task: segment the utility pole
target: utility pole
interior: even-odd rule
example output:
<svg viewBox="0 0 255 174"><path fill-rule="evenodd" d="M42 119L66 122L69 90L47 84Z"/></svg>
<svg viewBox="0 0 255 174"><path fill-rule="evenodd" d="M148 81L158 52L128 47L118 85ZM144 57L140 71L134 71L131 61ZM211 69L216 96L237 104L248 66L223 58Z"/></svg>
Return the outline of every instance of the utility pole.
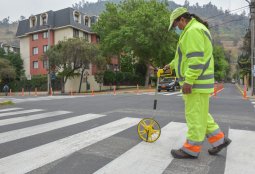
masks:
<svg viewBox="0 0 255 174"><path fill-rule="evenodd" d="M255 0L249 0L251 1L245 0L249 3L250 9L250 16L251 14L250 23L251 39L251 96L255 95Z"/></svg>
<svg viewBox="0 0 255 174"><path fill-rule="evenodd" d="M255 63L254 65L255 61L255 32L254 34L255 30L255 0L251 0L250 5L251 21L250 20L251 34L251 95L253 96L255 92L255 84L254 86L255 80Z"/></svg>

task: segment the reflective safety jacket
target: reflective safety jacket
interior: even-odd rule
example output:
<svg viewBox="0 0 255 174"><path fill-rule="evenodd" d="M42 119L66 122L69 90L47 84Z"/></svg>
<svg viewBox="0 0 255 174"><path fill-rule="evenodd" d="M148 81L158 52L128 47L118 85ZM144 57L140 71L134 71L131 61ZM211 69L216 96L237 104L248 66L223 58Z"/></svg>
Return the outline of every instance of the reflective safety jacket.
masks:
<svg viewBox="0 0 255 174"><path fill-rule="evenodd" d="M182 86L184 82L192 85L192 93L212 93L214 90L214 65L213 50L210 33L208 29L194 18L193 17L186 26L184 30L180 36L177 46L175 57L170 64L171 69L175 69L176 75L179 79L180 85Z"/></svg>

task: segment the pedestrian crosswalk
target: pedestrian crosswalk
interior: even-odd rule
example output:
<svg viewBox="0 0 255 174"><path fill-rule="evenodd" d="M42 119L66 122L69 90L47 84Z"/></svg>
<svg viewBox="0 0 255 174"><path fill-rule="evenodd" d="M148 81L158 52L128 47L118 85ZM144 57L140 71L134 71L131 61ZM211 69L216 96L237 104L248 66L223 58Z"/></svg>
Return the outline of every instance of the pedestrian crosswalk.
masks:
<svg viewBox="0 0 255 174"><path fill-rule="evenodd" d="M84 95L68 96L69 95L65 96L64 95L62 96L50 96L34 97L18 98L11 97L7 99L10 100L14 103L32 102L37 101L44 101L53 100L68 99L78 98L85 97L89 97L89 95Z"/></svg>
<svg viewBox="0 0 255 174"><path fill-rule="evenodd" d="M252 106L253 104L254 110L255 108L255 99L253 98L250 99Z"/></svg>
<svg viewBox="0 0 255 174"><path fill-rule="evenodd" d="M3 131L0 132L0 174L24 173L31 172L39 168L42 168L63 158L68 159L70 155L101 142L103 142L108 138L112 137L124 131L135 133L136 126L142 118L126 117L116 117L108 119L109 115L101 114L86 113L76 116L75 113L68 111L48 111L41 109L8 108L6 109L0 109L0 131L2 127L11 126L13 130ZM185 133L187 130L186 124L172 121L166 124L161 131L161 137L154 143L138 142L124 152L120 154L106 163L93 170L94 174L131 174L159 174L164 173L167 167L171 164L174 159L170 155L170 150L180 147L185 140ZM232 140L232 144L228 147L226 157L225 174L230 174L241 173L250 174L254 173L255 167L254 153L255 145L255 131L239 130L229 128L229 136ZM27 143L35 137L43 137L42 135L51 131L52 135L56 131L65 128L74 128L77 124L90 122L91 121L99 121L89 129L80 131L39 145L31 145L30 148L16 152L11 151L6 155L1 155L1 148L6 144L9 148L14 144L22 147L22 139L26 139ZM32 121L39 121L46 118L55 118L50 122L27 126L25 123ZM17 129L14 125L24 123L24 127ZM62 115L69 115L69 118L60 118ZM131 139L123 138L123 141L131 141ZM116 142L112 141L112 146L117 146ZM101 122L98 120L108 120L108 121ZM86 173L85 170L79 173Z"/></svg>
<svg viewBox="0 0 255 174"><path fill-rule="evenodd" d="M169 96L173 95L182 96L181 92L159 92L157 93L158 95ZM155 92L144 92L142 93L138 93L138 95L155 95Z"/></svg>

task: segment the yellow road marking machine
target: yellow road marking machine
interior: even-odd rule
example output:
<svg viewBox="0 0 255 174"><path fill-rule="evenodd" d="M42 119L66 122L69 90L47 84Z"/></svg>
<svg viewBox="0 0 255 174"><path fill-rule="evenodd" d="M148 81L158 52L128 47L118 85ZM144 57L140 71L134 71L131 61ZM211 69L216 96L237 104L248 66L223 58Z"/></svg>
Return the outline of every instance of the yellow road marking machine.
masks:
<svg viewBox="0 0 255 174"><path fill-rule="evenodd" d="M151 143L156 141L160 136L161 132L161 129L159 123L154 119L156 115L157 100L158 96L157 94L158 92L158 88L159 82L161 77L168 77L172 75L172 72L167 73L162 69L158 69L157 74L157 84L155 90L155 95L153 109L153 116L150 118L144 118L138 123L137 127L137 131L139 136L143 141Z"/></svg>

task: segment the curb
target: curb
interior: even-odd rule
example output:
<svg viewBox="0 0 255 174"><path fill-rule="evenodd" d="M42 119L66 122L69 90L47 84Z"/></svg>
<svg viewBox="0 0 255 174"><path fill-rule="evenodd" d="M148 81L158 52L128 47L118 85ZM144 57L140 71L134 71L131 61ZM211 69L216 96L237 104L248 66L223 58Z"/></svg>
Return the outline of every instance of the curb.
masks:
<svg viewBox="0 0 255 174"><path fill-rule="evenodd" d="M243 90L239 85L240 84L235 84L235 85L240 92L242 96L244 95L244 91ZM255 99L255 96L247 96L248 99Z"/></svg>

